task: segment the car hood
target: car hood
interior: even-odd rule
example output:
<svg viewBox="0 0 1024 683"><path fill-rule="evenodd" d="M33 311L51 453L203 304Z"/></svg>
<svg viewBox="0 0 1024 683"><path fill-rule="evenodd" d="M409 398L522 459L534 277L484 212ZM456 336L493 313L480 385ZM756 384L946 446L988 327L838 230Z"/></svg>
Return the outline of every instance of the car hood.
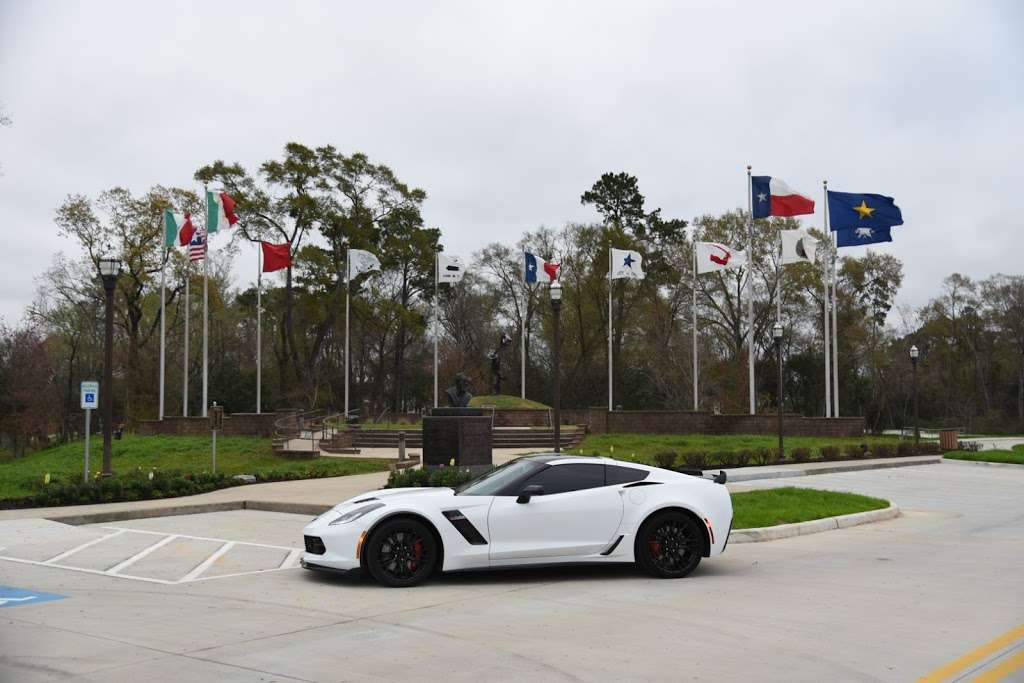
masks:
<svg viewBox="0 0 1024 683"><path fill-rule="evenodd" d="M431 499L451 498L454 494L454 489L446 487L411 487L405 488L384 489L363 494L352 498L337 505L334 509L341 509L365 502L370 502L376 500L393 504L399 504L407 500L415 500L420 502Z"/></svg>

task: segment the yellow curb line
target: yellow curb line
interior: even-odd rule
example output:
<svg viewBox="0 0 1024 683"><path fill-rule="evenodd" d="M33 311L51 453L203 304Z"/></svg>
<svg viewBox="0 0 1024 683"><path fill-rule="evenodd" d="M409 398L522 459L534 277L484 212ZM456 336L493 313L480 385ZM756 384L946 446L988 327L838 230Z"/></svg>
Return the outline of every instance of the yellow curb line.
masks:
<svg viewBox="0 0 1024 683"><path fill-rule="evenodd" d="M973 679L971 683L995 683L1004 679L1006 676L1024 666L1024 651L1019 653Z"/></svg>
<svg viewBox="0 0 1024 683"><path fill-rule="evenodd" d="M965 668L1004 648L1024 636L1024 625L1020 625L989 642L973 650L932 672L918 679L917 683L938 683ZM1018 666L1024 663L1024 653L1020 653L990 672L1000 671L999 677L993 678L977 678L974 680L997 681ZM1004 668L1008 665L1012 665L1011 668Z"/></svg>

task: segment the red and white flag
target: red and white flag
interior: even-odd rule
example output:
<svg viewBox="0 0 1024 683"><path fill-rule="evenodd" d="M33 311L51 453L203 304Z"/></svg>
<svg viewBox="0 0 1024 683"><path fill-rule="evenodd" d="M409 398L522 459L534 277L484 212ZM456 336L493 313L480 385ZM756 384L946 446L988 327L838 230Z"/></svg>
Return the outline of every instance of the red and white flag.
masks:
<svg viewBox="0 0 1024 683"><path fill-rule="evenodd" d="M747 256L745 251L736 249L720 243L710 242L695 242L696 262L697 272L700 274L745 266L747 262Z"/></svg>

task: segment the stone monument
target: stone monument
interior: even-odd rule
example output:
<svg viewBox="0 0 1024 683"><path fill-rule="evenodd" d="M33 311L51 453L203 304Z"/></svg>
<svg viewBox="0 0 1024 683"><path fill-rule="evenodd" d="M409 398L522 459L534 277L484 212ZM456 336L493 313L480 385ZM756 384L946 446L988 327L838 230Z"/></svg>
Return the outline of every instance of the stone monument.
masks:
<svg viewBox="0 0 1024 683"><path fill-rule="evenodd" d="M467 407L472 396L469 390L469 378L459 372L453 385L446 390L449 407L432 409L423 419L422 426L423 467L457 466L471 469L474 473L486 470L493 466L492 453L492 416L481 409Z"/></svg>

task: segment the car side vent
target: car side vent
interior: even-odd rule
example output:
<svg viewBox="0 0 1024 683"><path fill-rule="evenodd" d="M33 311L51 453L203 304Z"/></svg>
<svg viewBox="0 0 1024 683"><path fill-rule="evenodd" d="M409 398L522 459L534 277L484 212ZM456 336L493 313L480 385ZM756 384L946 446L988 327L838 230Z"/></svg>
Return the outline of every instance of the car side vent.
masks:
<svg viewBox="0 0 1024 683"><path fill-rule="evenodd" d="M458 510L454 509L441 512L451 523L467 542L473 545L486 545L487 541L480 533L476 527Z"/></svg>
<svg viewBox="0 0 1024 683"><path fill-rule="evenodd" d="M658 485L663 482L651 481L639 481L637 482L633 482L625 485L623 488L631 488L645 486L649 486Z"/></svg>

